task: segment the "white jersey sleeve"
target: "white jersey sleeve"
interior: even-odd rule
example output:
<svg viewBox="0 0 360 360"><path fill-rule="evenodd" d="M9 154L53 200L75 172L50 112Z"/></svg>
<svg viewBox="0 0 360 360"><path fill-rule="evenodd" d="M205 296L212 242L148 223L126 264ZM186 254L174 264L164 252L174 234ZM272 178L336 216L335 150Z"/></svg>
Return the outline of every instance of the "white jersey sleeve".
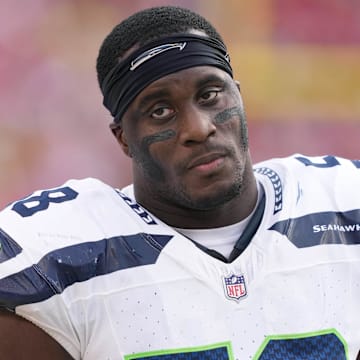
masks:
<svg viewBox="0 0 360 360"><path fill-rule="evenodd" d="M275 159L270 162L263 162L255 166L255 172L270 181L273 186L274 215L278 214L282 220L275 223L271 229L281 232L292 232L291 240L297 247L305 247L323 243L360 243L360 225L359 221L360 197L360 161L340 158L332 156L307 157L298 154L286 159ZM282 191L286 186L286 192ZM286 193L287 198L283 199Z"/></svg>
<svg viewBox="0 0 360 360"><path fill-rule="evenodd" d="M94 179L86 179L80 181L72 180L57 188L38 191L28 197L11 204L0 213L0 306L16 312L41 327L63 345L74 358L79 359L81 353L85 351L80 334L84 330L79 328L78 314L72 310L71 303L75 298L65 290L74 285L129 267L154 262L159 252L156 246L161 247L171 237L159 235L151 245L152 251L148 251L141 241L144 237L136 235L143 233L142 227L157 224L150 215L126 195ZM79 289L75 297L86 297L92 295L90 286L83 294Z"/></svg>

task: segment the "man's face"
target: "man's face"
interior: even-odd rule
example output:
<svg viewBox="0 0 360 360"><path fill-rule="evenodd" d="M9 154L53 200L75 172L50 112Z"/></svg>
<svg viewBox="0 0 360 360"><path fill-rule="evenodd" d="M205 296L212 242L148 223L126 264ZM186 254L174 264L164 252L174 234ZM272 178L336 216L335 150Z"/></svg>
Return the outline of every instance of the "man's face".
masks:
<svg viewBox="0 0 360 360"><path fill-rule="evenodd" d="M225 72L213 66L199 66L173 73L153 82L138 95L126 112L122 120L122 129L117 136L126 153L132 157L135 192L137 198L141 203L164 202L172 206L195 209L214 209L241 193L245 166L248 159L247 127L240 94L236 82Z"/></svg>

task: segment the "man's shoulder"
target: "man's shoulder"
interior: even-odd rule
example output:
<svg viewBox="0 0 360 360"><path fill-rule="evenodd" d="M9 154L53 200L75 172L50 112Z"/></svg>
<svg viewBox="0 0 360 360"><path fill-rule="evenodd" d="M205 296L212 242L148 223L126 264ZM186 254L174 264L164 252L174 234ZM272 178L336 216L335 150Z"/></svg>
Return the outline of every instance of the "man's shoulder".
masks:
<svg viewBox="0 0 360 360"><path fill-rule="evenodd" d="M9 204L0 214L0 230L4 237L12 239L20 248L29 250L32 254L37 253L41 254L44 248L50 251L55 248L66 247L81 243L96 241L106 238L137 233L142 231L146 232L146 226L156 224L155 219L132 198L131 192L125 193L93 178L78 180L69 180L60 186L44 190L39 190L24 198Z"/></svg>
<svg viewBox="0 0 360 360"><path fill-rule="evenodd" d="M291 173L293 176L300 177L310 177L318 179L328 179L330 174L342 175L346 176L350 174L360 179L360 160L348 159L343 157L331 155L310 156L301 154L294 154L290 156L275 158L259 162L254 165L254 169L257 173L266 172L266 168L274 171L285 177L287 175Z"/></svg>
<svg viewBox="0 0 360 360"><path fill-rule="evenodd" d="M61 185L45 189L37 190L25 197L17 200L6 206L0 213L0 220L5 216L14 215L17 219L26 218L32 218L56 216L58 212L64 215L69 214L69 212L61 212L65 209L67 210L79 211L92 208L91 204L102 203L118 197L118 190L98 179L92 178L86 178L82 179L72 179L67 181Z"/></svg>
<svg viewBox="0 0 360 360"><path fill-rule="evenodd" d="M265 187L270 199L274 200L274 213L282 214L286 211L293 216L304 216L307 214L320 214L329 213L333 214L342 213L353 211L352 216L359 217L360 202L359 190L360 182L360 161L337 157L331 155L319 156L305 156L301 154L296 154L286 158L272 159L255 165L254 170L256 175L259 180Z"/></svg>
<svg viewBox="0 0 360 360"><path fill-rule="evenodd" d="M60 185L36 190L29 195L14 201L5 207L0 213L9 211L13 211L24 217L29 217L36 213L39 213L50 208L50 204L63 203L77 199L81 193L82 200L83 198L89 199L91 197L96 198L96 194L103 194L110 191L115 191L115 189L98 179L92 178L85 178L81 179L71 179Z"/></svg>
<svg viewBox="0 0 360 360"><path fill-rule="evenodd" d="M0 215L0 305L13 308L19 305L42 301L62 292L73 284L84 283L99 276L134 267L155 263L162 249L172 237L146 210L141 208L131 196L130 192L124 193L93 178L83 180L71 180L56 188L38 191L26 198L9 205Z"/></svg>
<svg viewBox="0 0 360 360"><path fill-rule="evenodd" d="M76 223L80 226L82 220L91 215L101 204L108 207L118 196L115 189L96 179L90 178L78 180L70 180L59 186L35 191L31 194L10 204L0 212L0 228L11 233L18 234L22 234L21 229L26 229L28 235L34 231L38 232L47 229L66 228Z"/></svg>

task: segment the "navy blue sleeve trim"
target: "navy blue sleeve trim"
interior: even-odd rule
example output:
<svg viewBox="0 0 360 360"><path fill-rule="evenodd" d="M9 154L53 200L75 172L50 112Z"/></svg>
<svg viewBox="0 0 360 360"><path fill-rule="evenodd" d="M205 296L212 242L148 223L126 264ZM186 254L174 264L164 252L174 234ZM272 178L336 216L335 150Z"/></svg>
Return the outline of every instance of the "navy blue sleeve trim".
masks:
<svg viewBox="0 0 360 360"><path fill-rule="evenodd" d="M22 248L4 231L0 228L0 263L2 263L16 256L20 253L22 252Z"/></svg>
<svg viewBox="0 0 360 360"><path fill-rule="evenodd" d="M309 214L296 218L291 218L280 221L271 226L270 230L274 230L284 235L298 248L303 248L321 245L334 244L355 245L360 244L360 209L350 210L352 211L340 212L322 212Z"/></svg>
<svg viewBox="0 0 360 360"><path fill-rule="evenodd" d="M118 236L93 242L83 243L55 250L47 254L36 264L20 272L0 280L0 306L12 309L19 305L43 301L62 291L76 282L82 282L94 277L133 267L154 264L163 248L173 236L170 235L139 234L124 236Z"/></svg>

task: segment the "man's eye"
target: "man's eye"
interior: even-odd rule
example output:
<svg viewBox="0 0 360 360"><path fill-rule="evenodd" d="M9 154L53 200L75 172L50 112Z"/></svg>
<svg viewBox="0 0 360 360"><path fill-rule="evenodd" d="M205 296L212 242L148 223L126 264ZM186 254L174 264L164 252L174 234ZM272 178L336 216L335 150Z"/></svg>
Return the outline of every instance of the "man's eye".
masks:
<svg viewBox="0 0 360 360"><path fill-rule="evenodd" d="M214 101L217 96L219 92L219 90L212 90L203 93L200 98L200 103L206 103L212 101L213 99Z"/></svg>
<svg viewBox="0 0 360 360"><path fill-rule="evenodd" d="M168 107L159 107L151 112L151 117L155 119L161 119L166 118L174 114L174 110Z"/></svg>

